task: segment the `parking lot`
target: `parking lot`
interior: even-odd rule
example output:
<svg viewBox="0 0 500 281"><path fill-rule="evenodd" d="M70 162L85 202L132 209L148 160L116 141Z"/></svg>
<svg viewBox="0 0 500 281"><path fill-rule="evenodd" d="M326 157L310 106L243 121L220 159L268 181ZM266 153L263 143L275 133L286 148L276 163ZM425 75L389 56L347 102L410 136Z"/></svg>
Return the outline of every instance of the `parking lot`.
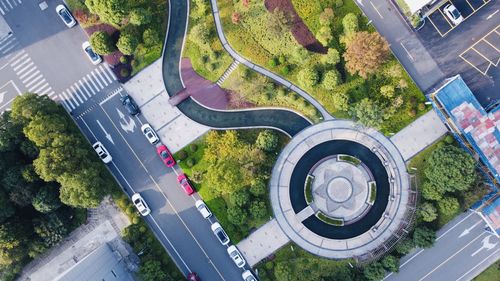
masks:
<svg viewBox="0 0 500 281"><path fill-rule="evenodd" d="M490 106L496 102L500 101L500 72L499 68L500 60L500 1L482 0L448 0L433 11L425 21L424 26L416 32L421 42L439 66L440 70L444 73L447 78L460 74L481 104L485 107ZM444 14L442 10L451 3L458 9L464 18L460 24L454 25Z"/></svg>
<svg viewBox="0 0 500 281"><path fill-rule="evenodd" d="M427 19L430 24L434 27L441 37L445 36L459 25L464 23L466 19L470 17L491 1L492 0L447 0L439 6L435 8L435 10L428 15ZM449 5L454 5L460 13L464 20L458 25L454 24L451 20L446 14L445 9Z"/></svg>

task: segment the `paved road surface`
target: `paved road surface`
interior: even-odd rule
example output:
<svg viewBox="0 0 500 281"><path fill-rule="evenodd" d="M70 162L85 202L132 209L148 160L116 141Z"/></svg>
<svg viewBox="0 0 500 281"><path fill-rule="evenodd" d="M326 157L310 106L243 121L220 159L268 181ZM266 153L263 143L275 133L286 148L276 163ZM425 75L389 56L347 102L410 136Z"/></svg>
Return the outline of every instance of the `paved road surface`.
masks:
<svg viewBox="0 0 500 281"><path fill-rule="evenodd" d="M409 281L423 281L470 280L490 265L500 258L500 239L484 231L485 227L484 221L476 214L472 212L467 212L457 217L451 222L437 232L438 238L433 248L423 250L421 249L410 255L405 257L401 261L400 272L396 274L391 274L383 280L390 281L398 281L402 280Z"/></svg>

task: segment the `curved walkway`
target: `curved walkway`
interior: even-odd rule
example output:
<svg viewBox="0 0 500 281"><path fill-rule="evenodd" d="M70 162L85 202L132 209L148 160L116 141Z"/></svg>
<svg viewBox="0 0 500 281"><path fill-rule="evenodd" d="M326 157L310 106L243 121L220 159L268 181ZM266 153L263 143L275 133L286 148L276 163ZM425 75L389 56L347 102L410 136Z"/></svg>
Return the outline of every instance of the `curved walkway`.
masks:
<svg viewBox="0 0 500 281"><path fill-rule="evenodd" d="M306 118L290 110L280 109L263 109L241 110L224 111L211 109L203 106L192 99L190 97L178 105L178 109L185 115L194 121L198 123L218 129L255 128L259 127L273 128L283 132L290 136L293 136L305 128L311 125L311 122ZM169 1L169 15L175 15L175 17L169 17L166 38L164 44L162 60L163 64L162 69L165 88L170 97L174 96L185 88L180 73L180 62L185 38L187 30L189 6L189 0L184 1Z"/></svg>
<svg viewBox="0 0 500 281"><path fill-rule="evenodd" d="M229 54L234 59L239 62L251 69L271 79L289 89L295 92L301 96L314 106L322 115L324 120L329 120L334 119L329 113L322 105L306 92L294 84L280 76L260 66L253 63L236 52L229 44L224 34L221 21L217 4L217 0L211 0L212 10L216 26L217 33L219 38L224 48Z"/></svg>

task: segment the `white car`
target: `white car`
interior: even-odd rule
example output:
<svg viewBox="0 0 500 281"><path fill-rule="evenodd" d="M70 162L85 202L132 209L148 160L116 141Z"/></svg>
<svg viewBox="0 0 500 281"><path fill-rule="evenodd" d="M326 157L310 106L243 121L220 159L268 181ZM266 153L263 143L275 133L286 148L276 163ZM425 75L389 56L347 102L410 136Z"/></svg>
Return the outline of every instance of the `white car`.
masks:
<svg viewBox="0 0 500 281"><path fill-rule="evenodd" d="M447 17L452 21L454 25L457 25L461 23L464 19L461 14L458 10L453 4L450 4L446 6L445 7L443 10Z"/></svg>
<svg viewBox="0 0 500 281"><path fill-rule="evenodd" d="M211 229L222 245L227 245L230 241L229 237L228 236L225 232L221 226L218 222L216 222L211 225Z"/></svg>
<svg viewBox="0 0 500 281"><path fill-rule="evenodd" d="M141 128L141 130L143 134L148 140L152 145L157 144L160 140L158 136L151 126L150 125L146 123Z"/></svg>
<svg viewBox="0 0 500 281"><path fill-rule="evenodd" d="M212 216L212 212L208 209L207 205L201 200L197 200L195 203L195 205L197 209L204 218L207 219Z"/></svg>
<svg viewBox="0 0 500 281"><path fill-rule="evenodd" d="M239 268L243 268L244 267L246 263L242 256L240 252L236 247L236 246L233 245L227 248L227 250L228 255L229 255L234 262Z"/></svg>
<svg viewBox="0 0 500 281"><path fill-rule="evenodd" d="M245 281L257 281L257 278L254 276L250 270L245 270L242 274L242 279Z"/></svg>
<svg viewBox="0 0 500 281"><path fill-rule="evenodd" d="M82 48L92 63L92 64L97 65L102 62L102 60L101 56L97 54L93 51L91 46L89 42L87 41L86 41L82 44Z"/></svg>
<svg viewBox="0 0 500 281"><path fill-rule="evenodd" d="M68 9L63 5L61 4L56 7L56 11L59 16L67 27L70 28L76 25L76 21Z"/></svg>
<svg viewBox="0 0 500 281"><path fill-rule="evenodd" d="M93 149L94 149L101 160L106 164L111 162L112 161L112 157L102 143L98 141L92 145Z"/></svg>
<svg viewBox="0 0 500 281"><path fill-rule="evenodd" d="M146 216L150 214L150 209L142 197L139 193L134 193L131 198L133 203L138 210L142 216Z"/></svg>

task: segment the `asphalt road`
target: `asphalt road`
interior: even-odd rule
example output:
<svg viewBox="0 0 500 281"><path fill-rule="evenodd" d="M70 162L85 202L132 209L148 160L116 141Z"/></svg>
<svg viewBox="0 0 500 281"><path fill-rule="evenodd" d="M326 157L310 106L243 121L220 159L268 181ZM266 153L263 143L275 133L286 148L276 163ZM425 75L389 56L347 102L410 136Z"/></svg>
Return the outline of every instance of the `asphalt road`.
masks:
<svg viewBox="0 0 500 281"><path fill-rule="evenodd" d="M425 281L470 280L490 265L500 258L500 239L489 233L485 232L485 223L478 215L472 212L467 212L457 217L439 231L437 241L433 247L425 250L421 249L401 259L400 272L388 275L384 280L391 281L398 281L402 280L409 281Z"/></svg>
<svg viewBox="0 0 500 281"><path fill-rule="evenodd" d="M50 87L50 91L44 93L61 102L74 117L79 116L75 121L90 142L100 139L113 156L113 161L109 168L113 175L129 195L140 191L152 210L152 214L145 219L155 234L183 273L197 272L202 280L241 280L242 269L237 268L226 253L227 246L222 246L211 232L210 222L202 218L194 206L195 198L199 198L197 194L191 197L184 194L177 183L176 174L181 171L176 165L176 170L165 167L156 154L155 150L138 130L145 121L143 117L135 118L129 117L119 101L119 95L125 93L104 63L98 66L91 65L80 45L88 38L78 25L69 30L59 18L54 9L61 1L47 1L49 7L42 12L38 6L38 1L24 1L13 9L6 11L4 17L13 31L13 35L0 43L0 110L9 109L11 100L17 95L37 86L31 91L41 93Z"/></svg>

